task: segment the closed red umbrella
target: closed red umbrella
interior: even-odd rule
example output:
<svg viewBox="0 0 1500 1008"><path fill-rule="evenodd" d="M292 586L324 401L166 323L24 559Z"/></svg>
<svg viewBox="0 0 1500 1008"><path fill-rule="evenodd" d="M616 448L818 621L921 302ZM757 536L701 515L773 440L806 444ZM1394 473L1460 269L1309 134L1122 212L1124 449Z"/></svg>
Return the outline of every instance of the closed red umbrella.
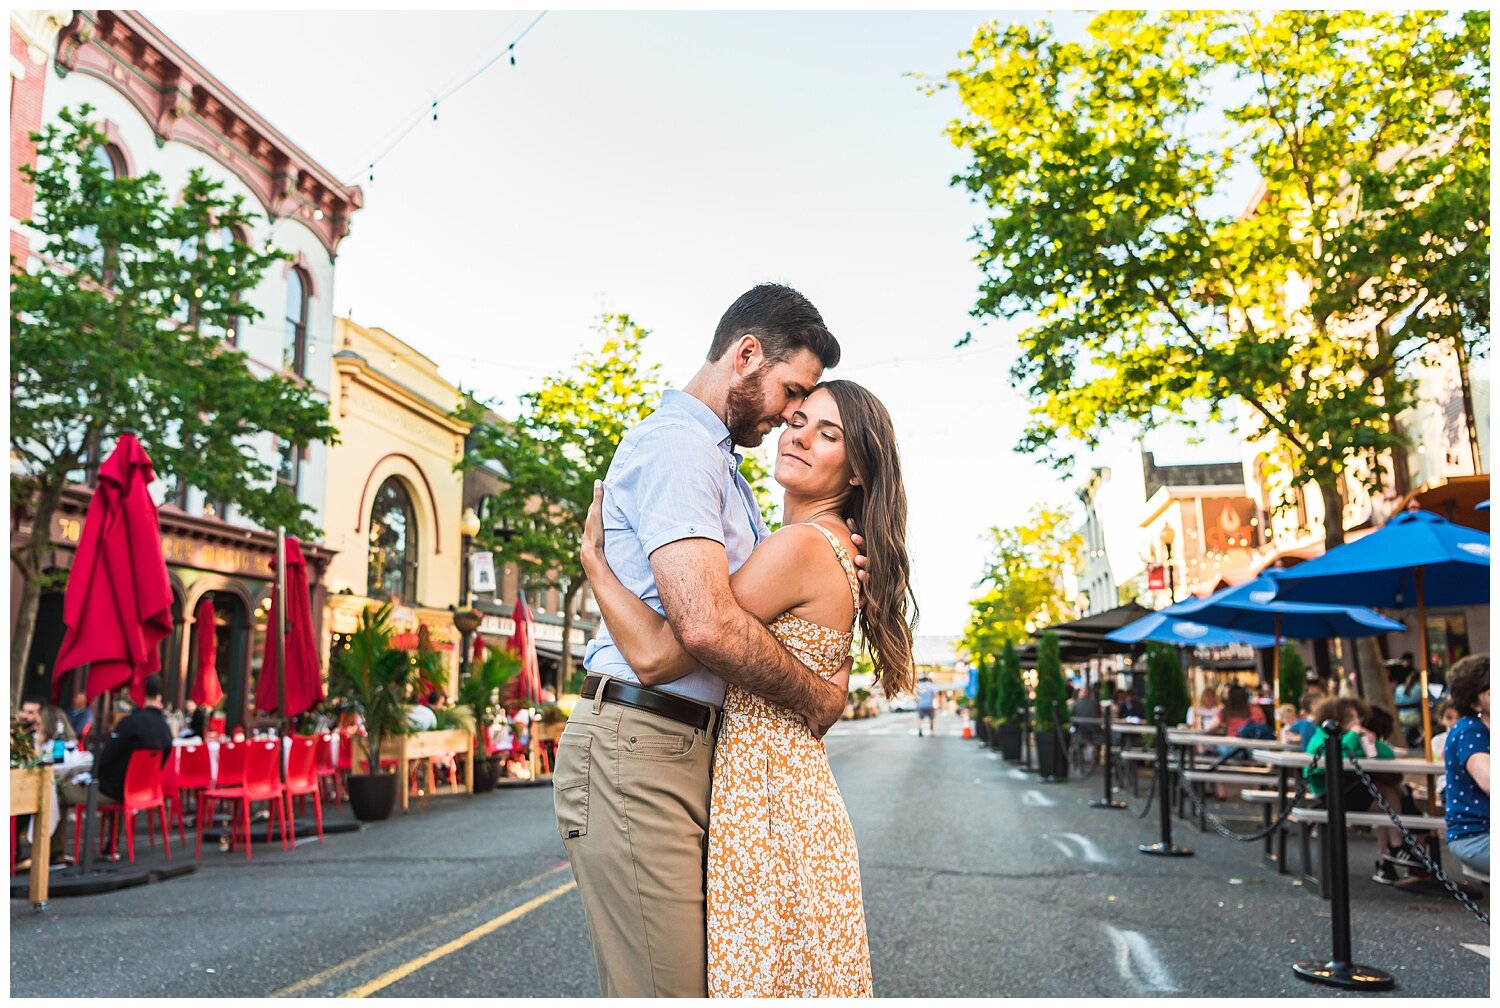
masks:
<svg viewBox="0 0 1500 1008"><path fill-rule="evenodd" d="M161 668L157 644L172 632L172 594L162 551L157 511L146 486L155 479L151 461L133 434L125 433L100 469L97 486L88 508L64 599L65 634L54 666L54 695L63 674L83 664L90 666L84 690L89 698L126 685L137 704L144 702L143 680Z"/></svg>
<svg viewBox="0 0 1500 1008"><path fill-rule="evenodd" d="M285 540L285 582L288 600L287 615L285 690L287 709L283 716L288 718L312 709L322 701L325 695L313 632L306 564L298 539L288 536ZM278 666L274 639L280 601L273 586L268 618L268 630L255 700L256 709L268 712L278 710L277 683Z"/></svg>
<svg viewBox="0 0 1500 1008"><path fill-rule="evenodd" d="M223 693L216 667L216 626L215 609L211 598L205 595L200 601L195 611L196 643L196 652L198 660L198 670L189 697L201 706L214 707L222 697Z"/></svg>
<svg viewBox="0 0 1500 1008"><path fill-rule="evenodd" d="M523 597L518 599L512 613L514 629L509 641L511 650L521 658L521 669L511 693L514 698L540 703L541 691L539 665L534 639L532 617Z"/></svg>

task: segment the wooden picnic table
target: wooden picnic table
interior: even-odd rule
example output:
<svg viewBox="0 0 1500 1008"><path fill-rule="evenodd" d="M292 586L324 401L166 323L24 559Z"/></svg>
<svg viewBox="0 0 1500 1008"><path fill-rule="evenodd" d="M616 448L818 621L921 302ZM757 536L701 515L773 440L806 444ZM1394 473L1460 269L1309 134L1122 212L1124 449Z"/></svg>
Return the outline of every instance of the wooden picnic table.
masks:
<svg viewBox="0 0 1500 1008"><path fill-rule="evenodd" d="M1251 750L1296 751L1300 748L1296 743L1287 743L1272 739L1243 738L1172 729L1168 729L1168 743L1183 746L1229 746Z"/></svg>
<svg viewBox="0 0 1500 1008"><path fill-rule="evenodd" d="M1111 731L1121 734L1142 735L1156 731L1156 726L1152 723L1147 722L1111 721Z"/></svg>

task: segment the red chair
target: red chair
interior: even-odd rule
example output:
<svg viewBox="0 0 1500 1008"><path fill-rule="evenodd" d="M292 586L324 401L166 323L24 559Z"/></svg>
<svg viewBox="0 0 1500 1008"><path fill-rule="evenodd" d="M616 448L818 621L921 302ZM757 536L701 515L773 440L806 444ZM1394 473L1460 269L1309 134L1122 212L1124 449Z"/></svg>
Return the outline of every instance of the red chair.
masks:
<svg viewBox="0 0 1500 1008"><path fill-rule="evenodd" d="M120 819L125 818L128 860L133 862L134 848L134 816L141 811L148 811L148 832L153 830L149 812L155 810L160 814L162 828L164 855L169 861L171 856L168 836L165 799L162 786L162 761L160 751L142 749L133 753L127 768L122 803L99 804L101 843L105 833L104 825L105 815L110 816L112 827L112 847L117 847ZM79 815L75 825L75 852L80 849L83 816Z"/></svg>
<svg viewBox="0 0 1500 1008"><path fill-rule="evenodd" d="M213 787L218 788L233 788L242 786L245 773L246 754L248 743L242 742L225 741L220 744L218 754L218 764L214 776Z"/></svg>
<svg viewBox="0 0 1500 1008"><path fill-rule="evenodd" d="M176 746L162 768L161 777L163 794L166 804L166 810L170 818L174 814L179 827L179 836L182 848L186 846L184 820L178 766L180 758L180 750Z"/></svg>
<svg viewBox="0 0 1500 1008"><path fill-rule="evenodd" d="M315 775L320 788L326 781L336 806L341 804L338 768L334 764L332 748L332 734L324 733L317 736L314 763ZM346 742L341 748L347 748Z"/></svg>
<svg viewBox="0 0 1500 1008"><path fill-rule="evenodd" d="M86 748L86 741L92 728L92 719L77 733L76 745L80 751Z"/></svg>
<svg viewBox="0 0 1500 1008"><path fill-rule="evenodd" d="M195 817L198 811L198 795L204 789L215 786L210 748L203 744L194 744L179 748L178 756L177 783L179 795L183 792L192 792L195 800Z"/></svg>
<svg viewBox="0 0 1500 1008"><path fill-rule="evenodd" d="M243 825L243 834L236 828L235 819L231 816L231 848L236 836L243 836L247 860L252 860L250 825L250 812L252 803L263 801L274 804L273 815L267 825L267 840L271 837L274 822L279 817L282 830L281 842L284 849L288 846L289 831L285 788L281 785L279 767L280 746L278 741L259 741L240 744L237 749L248 750L244 758L241 786L219 786L204 790L199 797L207 802L205 815L199 815L196 853L201 856L202 827L205 820L211 820L215 801L237 802L239 806L239 824ZM224 783L225 753L221 747L219 780Z"/></svg>
<svg viewBox="0 0 1500 1008"><path fill-rule="evenodd" d="M321 819L321 786L316 764L318 749L326 743L322 738L293 737L288 755L285 786L288 803L292 797L304 798L310 795L313 802L316 826L319 843L324 842ZM295 842L294 827L291 838Z"/></svg>

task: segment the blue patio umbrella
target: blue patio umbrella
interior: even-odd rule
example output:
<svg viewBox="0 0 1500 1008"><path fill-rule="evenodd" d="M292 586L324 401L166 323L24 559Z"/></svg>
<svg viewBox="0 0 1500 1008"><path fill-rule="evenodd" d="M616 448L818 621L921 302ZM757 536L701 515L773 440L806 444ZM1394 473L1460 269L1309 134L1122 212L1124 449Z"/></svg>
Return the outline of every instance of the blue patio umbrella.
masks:
<svg viewBox="0 0 1500 1008"><path fill-rule="evenodd" d="M1425 611L1427 605L1450 606L1489 604L1490 537L1487 533L1454 524L1431 512L1416 510L1396 515L1380 529L1282 573L1276 580L1276 601L1329 603L1416 609L1421 649L1420 669L1422 690L1424 739L1430 758L1431 729L1428 644Z"/></svg>
<svg viewBox="0 0 1500 1008"><path fill-rule="evenodd" d="M1173 614L1171 606L1137 620L1105 635L1107 639L1123 643L1134 643L1149 641L1186 646L1214 647L1238 644L1256 648L1270 647L1274 639L1262 634L1221 628L1182 618Z"/></svg>
<svg viewBox="0 0 1500 1008"><path fill-rule="evenodd" d="M1211 626L1271 635L1273 639L1272 665L1273 709L1281 703L1280 683L1281 639L1286 638L1316 640L1331 638L1371 636L1404 629L1404 625L1367 608L1303 602L1286 602L1277 600L1278 580L1287 572L1280 570L1266 570L1258 577L1241 585L1229 587L1207 597L1188 599L1165 610Z"/></svg>
<svg viewBox="0 0 1500 1008"><path fill-rule="evenodd" d="M1490 509L1490 500L1486 499L1475 506L1475 510L1486 510Z"/></svg>

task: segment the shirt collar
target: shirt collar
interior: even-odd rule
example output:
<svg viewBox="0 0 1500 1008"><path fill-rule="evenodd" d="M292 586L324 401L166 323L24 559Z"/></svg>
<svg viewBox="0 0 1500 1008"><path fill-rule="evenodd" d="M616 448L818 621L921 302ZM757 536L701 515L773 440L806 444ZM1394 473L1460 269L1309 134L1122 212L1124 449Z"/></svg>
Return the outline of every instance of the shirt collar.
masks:
<svg viewBox="0 0 1500 1008"><path fill-rule="evenodd" d="M688 414L722 447L729 449L732 454L733 449L729 431L722 420L704 403L696 397L681 391L668 389L662 393L662 407L678 409Z"/></svg>

